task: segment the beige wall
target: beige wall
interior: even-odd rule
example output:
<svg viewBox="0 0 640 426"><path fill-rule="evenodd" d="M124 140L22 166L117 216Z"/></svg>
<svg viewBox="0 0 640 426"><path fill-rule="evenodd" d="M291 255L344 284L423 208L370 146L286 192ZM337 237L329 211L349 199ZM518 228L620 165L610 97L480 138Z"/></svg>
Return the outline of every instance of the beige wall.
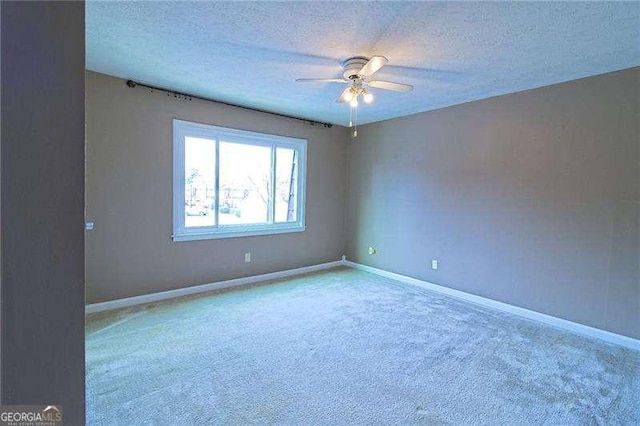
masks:
<svg viewBox="0 0 640 426"><path fill-rule="evenodd" d="M95 222L95 230L87 232L86 245L87 271L87 302L92 303L229 279L277 271L337 260L344 254L344 243L347 129L339 126L328 128L312 126L305 122L199 100L186 101L142 88L128 88L124 80L89 72L86 76L87 140L87 180L86 184L87 220ZM172 118L261 132L308 139L306 223L307 230L301 233L172 243ZM244 252L252 252L252 263L244 263Z"/></svg>
<svg viewBox="0 0 640 426"><path fill-rule="evenodd" d="M628 336L640 338L640 195L639 69L636 68L364 126L359 129L359 137L349 144L349 194L347 256L352 260ZM365 251L369 245L377 246L378 254L371 256ZM441 261L437 272L430 268L430 259Z"/></svg>

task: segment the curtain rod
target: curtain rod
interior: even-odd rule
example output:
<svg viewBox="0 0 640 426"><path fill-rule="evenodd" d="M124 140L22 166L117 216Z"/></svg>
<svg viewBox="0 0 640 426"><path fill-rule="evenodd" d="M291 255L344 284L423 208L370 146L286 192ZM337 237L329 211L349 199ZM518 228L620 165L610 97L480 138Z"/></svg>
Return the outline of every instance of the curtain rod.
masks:
<svg viewBox="0 0 640 426"><path fill-rule="evenodd" d="M131 88L138 86L150 89L164 92L168 94L172 94L176 97L182 97L187 98L190 100L193 98L206 101L213 102L252 111L258 112L304 121L312 125L321 125L326 128L330 128L334 125L330 123L320 122L305 118L293 116L245 106L222 101L181 92L173 90L141 83L131 80L127 80L126 85Z"/></svg>

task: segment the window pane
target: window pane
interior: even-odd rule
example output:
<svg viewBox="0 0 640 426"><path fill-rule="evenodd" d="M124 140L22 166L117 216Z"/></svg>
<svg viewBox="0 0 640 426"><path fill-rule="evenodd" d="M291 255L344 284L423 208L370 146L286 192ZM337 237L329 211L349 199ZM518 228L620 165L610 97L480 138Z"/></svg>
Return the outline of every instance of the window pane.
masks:
<svg viewBox="0 0 640 426"><path fill-rule="evenodd" d="M271 172L271 147L247 145L221 141L219 146L220 164L219 178L220 182L219 195L220 199L219 210L219 221L221 225L267 223L268 219Z"/></svg>
<svg viewBox="0 0 640 426"><path fill-rule="evenodd" d="M286 148L276 148L276 179L275 222L295 222L297 219L297 157L295 150Z"/></svg>
<svg viewBox="0 0 640 426"><path fill-rule="evenodd" d="M185 227L215 226L215 217L213 211L215 192L215 142L212 140L189 137L185 137L185 202L184 206L185 222Z"/></svg>

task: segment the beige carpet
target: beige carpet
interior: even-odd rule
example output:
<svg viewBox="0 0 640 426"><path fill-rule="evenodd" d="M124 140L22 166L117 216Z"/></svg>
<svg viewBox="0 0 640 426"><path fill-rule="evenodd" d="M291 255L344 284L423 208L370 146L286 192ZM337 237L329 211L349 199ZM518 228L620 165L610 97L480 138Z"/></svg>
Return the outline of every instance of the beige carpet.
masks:
<svg viewBox="0 0 640 426"><path fill-rule="evenodd" d="M640 353L575 335L356 270L340 269L258 286L89 317L87 325L87 424L100 424L485 424L542 423L551 424L640 424Z"/></svg>

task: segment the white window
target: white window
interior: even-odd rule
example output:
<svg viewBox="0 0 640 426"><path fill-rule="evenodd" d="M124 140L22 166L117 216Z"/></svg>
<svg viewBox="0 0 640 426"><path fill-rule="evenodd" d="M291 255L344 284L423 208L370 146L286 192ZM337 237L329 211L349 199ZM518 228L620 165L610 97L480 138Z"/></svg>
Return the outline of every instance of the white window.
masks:
<svg viewBox="0 0 640 426"><path fill-rule="evenodd" d="M306 149L306 140L219 127L189 122L175 119L173 123L174 151L173 240L179 241L235 237L305 231L304 216Z"/></svg>

